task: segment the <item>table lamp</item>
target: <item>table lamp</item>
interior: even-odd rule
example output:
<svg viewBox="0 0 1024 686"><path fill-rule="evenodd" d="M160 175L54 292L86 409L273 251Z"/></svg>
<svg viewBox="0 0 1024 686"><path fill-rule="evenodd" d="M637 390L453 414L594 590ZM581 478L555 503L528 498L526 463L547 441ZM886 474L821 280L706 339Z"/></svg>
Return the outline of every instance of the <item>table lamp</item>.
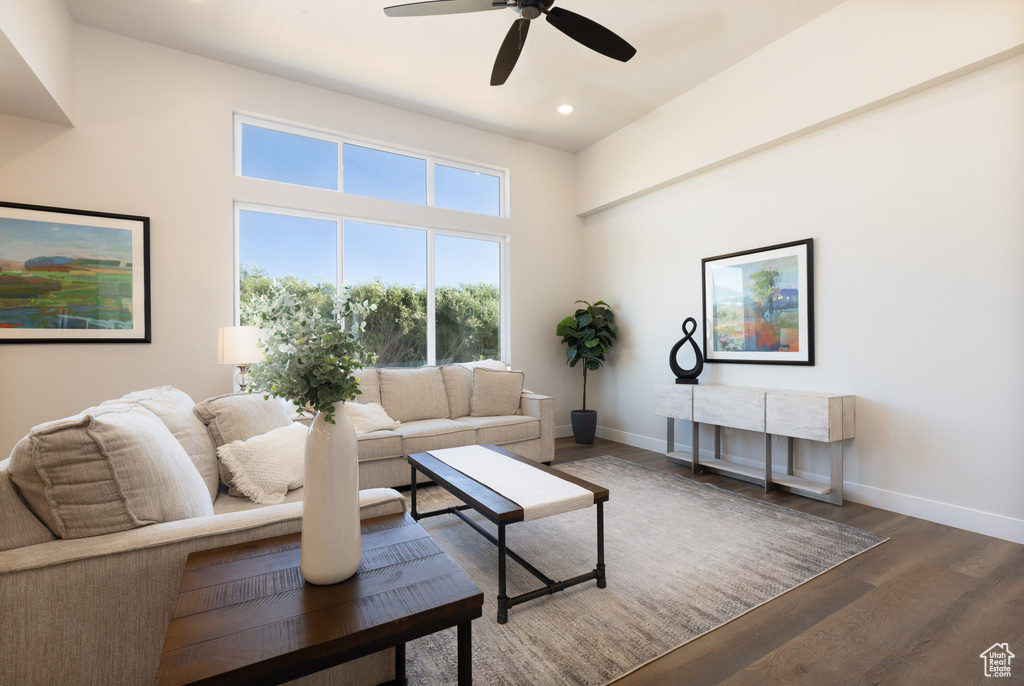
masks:
<svg viewBox="0 0 1024 686"><path fill-rule="evenodd" d="M249 365L263 360L263 352L258 346L260 335L260 328L253 326L231 326L219 328L218 357L218 364L225 364L236 365L239 370L239 390L244 393L247 387L246 376Z"/></svg>

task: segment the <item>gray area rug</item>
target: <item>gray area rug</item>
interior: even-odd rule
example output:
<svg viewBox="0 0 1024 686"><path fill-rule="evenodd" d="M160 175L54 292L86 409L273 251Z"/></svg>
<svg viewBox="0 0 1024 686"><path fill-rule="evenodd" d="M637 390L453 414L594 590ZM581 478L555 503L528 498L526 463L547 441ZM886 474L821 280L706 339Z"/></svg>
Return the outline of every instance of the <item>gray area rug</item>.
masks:
<svg viewBox="0 0 1024 686"><path fill-rule="evenodd" d="M606 456L556 465L557 469L610 489L610 500L604 505L608 588L599 590L593 581L511 608L507 625L496 624L497 547L452 515L421 520L421 525L485 592L483 617L473 622L473 664L475 684L537 686L604 684L741 615L886 540L874 534L610 457ZM562 580L593 570L596 560L596 507L512 525L506 527L507 544L553 579ZM408 643L408 675L410 685L454 683L456 671L456 631L452 629ZM541 583L510 560L507 567L509 596L536 589ZM419 488L419 511L449 506L458 502L438 487ZM473 514L493 532L497 528Z"/></svg>

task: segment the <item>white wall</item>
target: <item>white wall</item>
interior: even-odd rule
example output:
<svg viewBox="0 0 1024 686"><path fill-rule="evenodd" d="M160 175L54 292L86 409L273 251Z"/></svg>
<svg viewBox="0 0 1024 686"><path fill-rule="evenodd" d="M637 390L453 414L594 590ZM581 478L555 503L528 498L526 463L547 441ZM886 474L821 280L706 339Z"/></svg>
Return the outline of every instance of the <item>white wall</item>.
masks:
<svg viewBox="0 0 1024 686"><path fill-rule="evenodd" d="M74 116L74 23L70 13L62 0L6 0L0 4L0 112L63 124L72 124Z"/></svg>
<svg viewBox="0 0 1024 686"><path fill-rule="evenodd" d="M808 237L814 237L817 364L811 368L707 364L700 382L854 393L857 397L857 435L845 453L847 498L1024 543L1024 392L1024 358L1016 348L1024 336L1024 153L1024 57L1015 57L590 216L586 223L587 288L615 305L623 336L610 366L594 377L603 436L664 451L665 419L653 417L653 384L673 379L666 359L685 316L701 317L701 258ZM798 457L798 470L820 475L827 472L827 449L810 447ZM741 456L757 456L753 435L734 432L726 437L725 451ZM676 434L688 444L688 432L682 424ZM654 150L661 142L653 137L642 142Z"/></svg>
<svg viewBox="0 0 1024 686"><path fill-rule="evenodd" d="M287 205L299 201L309 210L511 235L512 364L524 370L529 388L558 397L557 424L567 424L566 386L570 386L553 326L576 297L583 270L573 258L583 226L573 213L573 158L565 153L78 26L76 30L76 128L69 128L21 118L0 116L0 200L148 216L151 222L153 344L0 345L0 457L35 424L66 416L105 399L150 386L172 383L197 399L231 391L231 368L216 365L217 328L233 322L233 200ZM232 163L232 112L237 110L272 116L361 137L510 169L511 218L501 219L396 203L234 177Z"/></svg>
<svg viewBox="0 0 1024 686"><path fill-rule="evenodd" d="M733 66L588 148L577 156L577 213L587 215L841 120L945 80L1024 51L1024 4L1017 0L848 0Z"/></svg>

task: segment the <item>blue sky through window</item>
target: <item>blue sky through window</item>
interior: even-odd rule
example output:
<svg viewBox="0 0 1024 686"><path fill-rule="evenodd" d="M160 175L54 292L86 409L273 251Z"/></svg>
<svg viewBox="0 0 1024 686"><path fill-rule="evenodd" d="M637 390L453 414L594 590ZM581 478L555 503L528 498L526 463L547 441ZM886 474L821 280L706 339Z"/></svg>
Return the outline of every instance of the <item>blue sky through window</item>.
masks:
<svg viewBox="0 0 1024 686"><path fill-rule="evenodd" d="M243 268L255 264L266 270L271 277L279 278L290 274L314 283L320 280L337 283L337 225L335 221L285 215L247 210L240 210L239 215L239 263Z"/></svg>
<svg viewBox="0 0 1024 686"><path fill-rule="evenodd" d="M494 216L500 216L500 180L498 176L436 164L434 168L435 180L435 206Z"/></svg>
<svg viewBox="0 0 1024 686"><path fill-rule="evenodd" d="M338 190L338 145L335 143L250 125L242 124L242 135L241 174L245 176L332 190Z"/></svg>
<svg viewBox="0 0 1024 686"><path fill-rule="evenodd" d="M457 287L461 284L485 283L500 286L500 242L441 235L436 235L435 240L435 287L449 286Z"/></svg>
<svg viewBox="0 0 1024 686"><path fill-rule="evenodd" d="M427 205L426 160L345 143L343 147L344 177L344 192L354 194L421 205Z"/></svg>
<svg viewBox="0 0 1024 686"><path fill-rule="evenodd" d="M350 283L362 283L378 277L386 283L394 283L426 288L426 231L350 221L346 221L345 226L344 277Z"/></svg>

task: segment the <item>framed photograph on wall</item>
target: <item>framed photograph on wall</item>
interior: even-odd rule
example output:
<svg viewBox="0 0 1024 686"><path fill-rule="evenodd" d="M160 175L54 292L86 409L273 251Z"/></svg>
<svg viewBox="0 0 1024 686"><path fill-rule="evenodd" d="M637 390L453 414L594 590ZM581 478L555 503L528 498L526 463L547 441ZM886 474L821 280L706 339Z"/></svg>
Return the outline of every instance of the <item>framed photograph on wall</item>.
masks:
<svg viewBox="0 0 1024 686"><path fill-rule="evenodd" d="M709 362L764 364L814 365L813 238L799 241L702 259L705 358Z"/></svg>
<svg viewBox="0 0 1024 686"><path fill-rule="evenodd" d="M144 217L0 202L0 343L46 343L151 342L151 331L149 253L149 217Z"/></svg>

